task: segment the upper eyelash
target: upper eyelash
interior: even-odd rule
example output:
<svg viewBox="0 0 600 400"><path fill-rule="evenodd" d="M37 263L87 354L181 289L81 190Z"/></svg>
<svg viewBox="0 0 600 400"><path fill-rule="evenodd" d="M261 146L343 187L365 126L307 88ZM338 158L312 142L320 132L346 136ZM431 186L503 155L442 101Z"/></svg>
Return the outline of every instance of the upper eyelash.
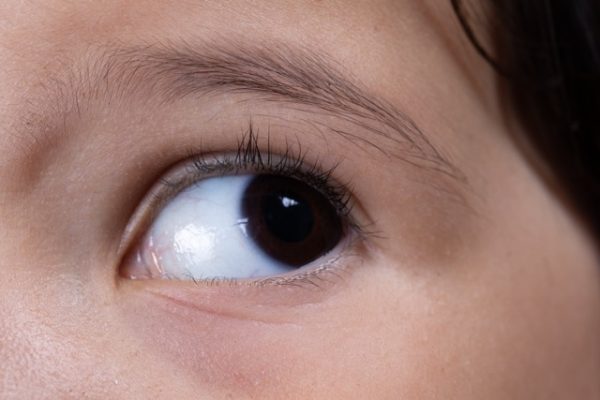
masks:
<svg viewBox="0 0 600 400"><path fill-rule="evenodd" d="M176 195L197 183L212 176L221 176L244 173L266 173L292 177L305 182L323 194L332 204L338 214L345 219L347 228L354 230L359 236L364 237L372 235L365 225L357 222L352 216L353 200L349 183L342 184L332 176L340 163L336 163L326 169L319 160L310 163L306 162L307 156L298 139L296 148L287 142L284 152L272 150L269 134L266 138L266 151L259 144L258 133L250 122L248 128L240 138L235 151L226 155L222 152L205 152L200 149L192 149L188 154L180 169L168 173L158 180L158 184L149 191L145 206L131 218L137 223L130 223L136 229L125 229L125 239L120 247L120 252L124 251L129 243L136 241L141 232L146 229L157 213ZM180 172L183 167L184 173Z"/></svg>
<svg viewBox="0 0 600 400"><path fill-rule="evenodd" d="M226 157L210 154L195 153L190 155L193 181L198 181L212 175L238 174L243 172L264 173L279 175L295 178L304 182L321 192L332 204L340 216L347 217L351 214L352 206L349 184L340 184L331 177L339 166L339 162L328 168L324 168L318 160L311 163L306 162L306 154L298 141L297 151L287 142L284 153L275 155L271 147L269 134L267 140L266 151L260 147L258 133L251 123L248 129L242 136L238 142L236 151L231 155ZM167 179L163 183L173 187L173 183ZM186 182L188 186L191 182Z"/></svg>

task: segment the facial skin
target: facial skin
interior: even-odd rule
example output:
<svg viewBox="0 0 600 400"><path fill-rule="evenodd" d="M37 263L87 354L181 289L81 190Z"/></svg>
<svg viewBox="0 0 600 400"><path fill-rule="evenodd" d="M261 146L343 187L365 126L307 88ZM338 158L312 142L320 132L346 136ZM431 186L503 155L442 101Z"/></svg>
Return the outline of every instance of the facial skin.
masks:
<svg viewBox="0 0 600 400"><path fill-rule="evenodd" d="M276 2L166 1L91 2L58 0L4 1L0 5L0 393L2 399L335 399L597 399L600 395L600 311L599 262L592 239L540 179L510 136L519 129L499 107L496 77L466 43L446 1L280 1ZM135 242L128 233L148 228L135 218L150 189L168 170L197 152L232 153L251 121L264 152L268 135L273 154L303 149L307 163L336 168L331 178L348 185L354 202L353 217L369 231L359 245L338 261L339 270L314 285L237 285L156 279L132 280L122 273ZM259 70L263 92L248 89L243 70L252 59L266 66L287 59L286 68L323 66L326 76L340 78L377 102L379 113L367 113L364 99L316 88L308 89L288 75ZM230 67L238 51L237 75L216 78L209 65L174 68L161 57L175 50L196 52L195 62L227 53L220 66ZM400 134L398 116L414 122L408 139ZM272 93L286 83L288 93Z"/></svg>

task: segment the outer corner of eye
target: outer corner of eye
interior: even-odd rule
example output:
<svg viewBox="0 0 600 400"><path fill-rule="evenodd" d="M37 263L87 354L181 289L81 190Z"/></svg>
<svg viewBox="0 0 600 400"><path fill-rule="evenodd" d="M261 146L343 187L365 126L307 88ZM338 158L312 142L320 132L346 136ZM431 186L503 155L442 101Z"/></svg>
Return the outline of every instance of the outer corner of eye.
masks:
<svg viewBox="0 0 600 400"><path fill-rule="evenodd" d="M247 174L207 177L183 188L169 198L162 200L160 190L153 197L160 199L161 207L128 252L120 269L120 277L137 280L154 279L189 280L198 281L219 279L236 280L249 280L290 274L302 268L326 264L347 239L348 231L346 221L331 200L319 190L296 178L273 174Z"/></svg>

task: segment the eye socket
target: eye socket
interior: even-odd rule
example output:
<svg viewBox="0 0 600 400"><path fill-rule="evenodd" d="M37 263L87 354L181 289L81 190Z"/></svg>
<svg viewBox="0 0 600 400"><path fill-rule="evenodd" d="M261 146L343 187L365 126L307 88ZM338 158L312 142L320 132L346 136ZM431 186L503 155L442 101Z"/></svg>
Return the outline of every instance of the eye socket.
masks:
<svg viewBox="0 0 600 400"><path fill-rule="evenodd" d="M347 231L344 217L335 203L318 189L302 180L281 174L260 173L242 175L214 176L200 180L177 193L160 211L137 245L130 260L121 271L122 275L132 279L148 279L152 278L188 280L233 279L262 278L285 274L303 267L325 265L334 258L336 248L344 241Z"/></svg>

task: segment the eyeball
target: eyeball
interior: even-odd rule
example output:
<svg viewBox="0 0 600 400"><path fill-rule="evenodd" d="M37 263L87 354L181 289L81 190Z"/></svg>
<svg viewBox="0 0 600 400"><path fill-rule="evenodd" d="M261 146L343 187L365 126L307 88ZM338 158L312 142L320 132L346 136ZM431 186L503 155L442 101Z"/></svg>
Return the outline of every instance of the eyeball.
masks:
<svg viewBox="0 0 600 400"><path fill-rule="evenodd" d="M126 273L132 279L162 278L199 280L214 279L249 279L285 274L302 267L324 263L323 258L334 250L344 238L344 223L336 208L326 196L310 185L296 178L272 174L250 174L233 176L217 176L201 180L181 191L164 206L141 239Z"/></svg>

